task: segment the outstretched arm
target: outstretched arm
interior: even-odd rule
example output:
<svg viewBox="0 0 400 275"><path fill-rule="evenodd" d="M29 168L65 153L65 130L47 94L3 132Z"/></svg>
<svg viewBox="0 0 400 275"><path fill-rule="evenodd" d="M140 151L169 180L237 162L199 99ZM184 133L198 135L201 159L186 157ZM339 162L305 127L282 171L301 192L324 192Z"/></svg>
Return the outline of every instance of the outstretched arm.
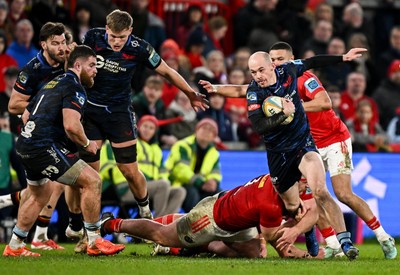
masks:
<svg viewBox="0 0 400 275"><path fill-rule="evenodd" d="M338 63L351 61L361 57L363 52L367 52L367 49L363 48L352 48L350 51L343 55L317 55L307 59L303 60L304 66L308 69L323 67L336 64Z"/></svg>
<svg viewBox="0 0 400 275"><path fill-rule="evenodd" d="M204 95L193 90L182 76L176 71L167 65L163 59L160 65L155 69L157 73L165 78L186 94L186 96L191 100L191 104L195 111L199 111L200 109L205 110L209 108L208 102Z"/></svg>
<svg viewBox="0 0 400 275"><path fill-rule="evenodd" d="M285 227L280 229L277 233L278 236L280 236L277 241L277 248L282 249L289 245L293 244L294 242L300 234L310 230L310 228L316 224L318 219L318 212L317 205L314 198L304 201L304 206L307 211L301 220L291 227Z"/></svg>
<svg viewBox="0 0 400 275"><path fill-rule="evenodd" d="M235 98L242 97L246 97L246 93L248 86L249 85L217 85L211 84L209 81L201 80L199 82L208 93L217 93L222 95L226 97L231 97Z"/></svg>

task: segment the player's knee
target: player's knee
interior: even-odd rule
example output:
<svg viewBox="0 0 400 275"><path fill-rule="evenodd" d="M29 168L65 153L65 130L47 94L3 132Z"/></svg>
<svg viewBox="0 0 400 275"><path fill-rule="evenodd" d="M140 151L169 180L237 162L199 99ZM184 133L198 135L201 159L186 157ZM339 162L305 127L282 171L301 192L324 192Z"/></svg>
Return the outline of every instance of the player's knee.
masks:
<svg viewBox="0 0 400 275"><path fill-rule="evenodd" d="M353 195L354 194L350 191L351 192L347 192L343 190L339 190L334 192L338 200L343 203L347 205L351 200Z"/></svg>

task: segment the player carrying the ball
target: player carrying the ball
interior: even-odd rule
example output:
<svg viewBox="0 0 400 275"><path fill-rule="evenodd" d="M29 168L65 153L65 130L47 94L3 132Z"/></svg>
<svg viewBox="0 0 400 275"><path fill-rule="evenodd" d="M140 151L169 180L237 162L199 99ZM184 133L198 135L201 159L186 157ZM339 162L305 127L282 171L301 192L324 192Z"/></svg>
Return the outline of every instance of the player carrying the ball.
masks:
<svg viewBox="0 0 400 275"><path fill-rule="evenodd" d="M251 55L248 62L249 69L253 79L249 85L213 85L206 81L200 80L200 84L209 92L216 92L229 97L246 97L248 105L248 116L255 130L264 137L264 142L266 146L268 162L272 181L276 189L285 203L285 208L295 213L301 207L297 182L303 174L307 179L317 201L320 216L327 218L335 230L343 251L350 260L356 259L359 253L358 249L353 246L350 233L346 231L344 219L340 209L331 196L326 186L325 169L310 132L309 124L297 90L297 77L302 75L307 70L353 60L362 56L362 52L367 52L365 48L354 48L342 56L328 55L319 55L303 60L296 60L277 66L273 64L268 53L259 51ZM267 118L262 109L264 100L271 96L277 96L282 97L282 111ZM291 114L295 114L292 123L282 124Z"/></svg>

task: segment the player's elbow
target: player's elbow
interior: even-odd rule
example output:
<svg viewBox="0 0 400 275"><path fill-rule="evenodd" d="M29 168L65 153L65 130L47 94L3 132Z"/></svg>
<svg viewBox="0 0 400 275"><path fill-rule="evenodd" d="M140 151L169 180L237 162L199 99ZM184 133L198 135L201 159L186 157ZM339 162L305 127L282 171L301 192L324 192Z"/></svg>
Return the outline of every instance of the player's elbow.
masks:
<svg viewBox="0 0 400 275"><path fill-rule="evenodd" d="M330 110L332 109L332 102L329 100L324 101L321 105L321 107L323 111Z"/></svg>

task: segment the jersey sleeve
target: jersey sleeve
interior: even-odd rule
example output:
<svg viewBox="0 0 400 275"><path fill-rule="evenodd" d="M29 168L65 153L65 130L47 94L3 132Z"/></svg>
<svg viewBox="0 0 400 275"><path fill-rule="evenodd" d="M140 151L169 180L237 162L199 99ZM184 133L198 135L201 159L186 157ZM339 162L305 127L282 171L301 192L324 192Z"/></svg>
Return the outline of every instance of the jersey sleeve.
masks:
<svg viewBox="0 0 400 275"><path fill-rule="evenodd" d="M147 42L143 40L141 40L142 46L144 50L143 52L142 52L145 63L145 64L148 68L153 69L157 68L161 63L161 61L162 61L160 56L151 45Z"/></svg>
<svg viewBox="0 0 400 275"><path fill-rule="evenodd" d="M36 86L35 81L33 75L29 70L29 68L25 66L19 73L17 77L16 81L14 85L14 89L20 93L26 95L31 96L33 93L33 87L35 87Z"/></svg>
<svg viewBox="0 0 400 275"><path fill-rule="evenodd" d="M76 110L78 112L82 115L83 113L83 108L86 102L86 94L84 90L77 88L79 87L76 87L69 89L66 93L63 99L63 110L64 108Z"/></svg>
<svg viewBox="0 0 400 275"><path fill-rule="evenodd" d="M320 92L325 90L322 84L317 77L313 74L309 72L305 72L302 76L298 78L298 84L297 86L301 97L304 101L308 101L307 99L311 100L314 99L315 95L319 93Z"/></svg>
<svg viewBox="0 0 400 275"><path fill-rule="evenodd" d="M246 94L246 98L248 111L248 117L258 114L262 113L262 109L263 99L258 95L254 80L253 79L249 86Z"/></svg>

